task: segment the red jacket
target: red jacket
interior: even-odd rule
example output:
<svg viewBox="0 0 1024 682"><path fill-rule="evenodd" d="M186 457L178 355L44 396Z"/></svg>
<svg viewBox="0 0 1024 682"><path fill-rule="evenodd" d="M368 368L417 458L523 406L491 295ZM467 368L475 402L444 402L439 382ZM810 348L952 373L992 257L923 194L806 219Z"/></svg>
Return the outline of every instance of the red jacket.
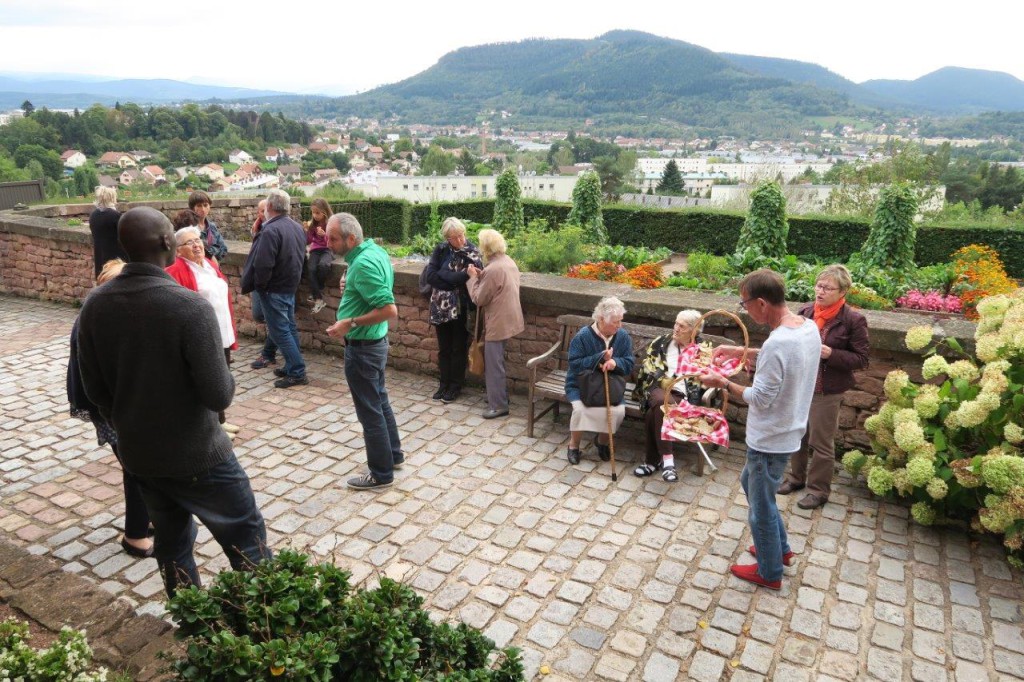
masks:
<svg viewBox="0 0 1024 682"><path fill-rule="evenodd" d="M173 264L164 269L173 279L186 288L193 291L197 291L198 289L195 277L185 259L177 257ZM238 350L237 335L237 329L233 312L233 307L231 299L231 292L230 285L226 277L222 272L216 262L208 258L206 258L207 263L212 266L215 272L228 286L227 302L231 318L232 327L235 332L236 342L229 348L232 350Z"/></svg>

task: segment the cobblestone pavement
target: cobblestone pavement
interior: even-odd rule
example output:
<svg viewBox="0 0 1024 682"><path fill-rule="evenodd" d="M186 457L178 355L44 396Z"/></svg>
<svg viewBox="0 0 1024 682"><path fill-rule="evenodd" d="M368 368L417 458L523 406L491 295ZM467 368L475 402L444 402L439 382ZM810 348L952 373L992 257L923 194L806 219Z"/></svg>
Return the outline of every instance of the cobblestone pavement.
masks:
<svg viewBox="0 0 1024 682"><path fill-rule="evenodd" d="M702 478L687 473L674 485L629 474L640 451L640 430L628 423L619 436L619 480L615 484L591 451L577 468L564 459L567 426L544 420L536 438L525 437L523 398L515 398L511 419L484 421L482 393L476 390L449 407L432 402L433 379L391 371L390 391L407 452L407 464L392 488L376 492L350 492L342 481L365 467L361 436L337 357L307 354L312 385L288 390L273 389L270 371L247 368L257 346L248 341L233 366L238 387L228 420L243 426L235 448L253 483L274 547L300 547L352 570L355 580L371 582L382 574L407 581L426 597L431 612L481 628L499 644L522 647L530 677L547 665L547 680L757 680L978 680L1019 679L1024 671L1021 573L1009 570L997 542L913 526L904 507L876 501L845 477L823 510L800 511L792 498L781 498L797 559L777 594L729 577L729 564L749 560L745 500L739 485L742 450L714 454L721 469ZM119 548L123 508L118 465L108 448L97 448L92 426L67 417L64 380L72 308L0 296L0 477L0 530L35 553L56 557L68 571L92 577L111 593L127 598L142 612L161 614L162 588L154 560L133 560ZM221 551L204 530L197 554L206 575L227 566Z"/></svg>

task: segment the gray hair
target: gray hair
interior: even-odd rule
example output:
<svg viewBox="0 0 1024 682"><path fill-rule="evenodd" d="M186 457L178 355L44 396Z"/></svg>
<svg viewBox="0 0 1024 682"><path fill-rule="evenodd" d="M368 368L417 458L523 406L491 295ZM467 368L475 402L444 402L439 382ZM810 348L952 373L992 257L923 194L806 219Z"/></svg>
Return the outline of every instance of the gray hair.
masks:
<svg viewBox="0 0 1024 682"><path fill-rule="evenodd" d="M201 238L201 232L197 226L188 226L178 229L175 233L176 245L181 246L185 240L184 238L188 232L194 233L197 238Z"/></svg>
<svg viewBox="0 0 1024 682"><path fill-rule="evenodd" d="M686 325L689 329L693 330L696 324L700 321L702 316L699 311L691 309L679 311L675 319L676 322ZM703 330L703 322L700 322L700 326L696 330L699 335Z"/></svg>
<svg viewBox="0 0 1024 682"><path fill-rule="evenodd" d="M847 267L841 264L833 264L825 267L816 278L816 282L824 278L828 278L832 280L839 289L844 292L848 291L852 285L852 277Z"/></svg>
<svg viewBox="0 0 1024 682"><path fill-rule="evenodd" d="M446 240L455 235L465 235L466 231L466 228L463 222L459 219L455 217L448 217L443 223L441 229L441 237Z"/></svg>
<svg viewBox="0 0 1024 682"><path fill-rule="evenodd" d="M624 316L626 311L623 302L615 297L607 297L600 300L594 309L592 317L597 322L601 321L608 322L615 318L620 318Z"/></svg>
<svg viewBox="0 0 1024 682"><path fill-rule="evenodd" d="M116 188L102 186L98 186L95 191L96 195L96 200L95 205L100 208L114 208L117 202L117 193Z"/></svg>
<svg viewBox="0 0 1024 682"><path fill-rule="evenodd" d="M266 199L268 208L277 214L288 214L290 211L290 195L279 189L271 189Z"/></svg>
<svg viewBox="0 0 1024 682"><path fill-rule="evenodd" d="M342 212L333 214L330 218L328 224L333 223L338 227L340 235L344 238L350 235L354 236L357 244L362 243L364 239L363 230L357 218L353 214Z"/></svg>

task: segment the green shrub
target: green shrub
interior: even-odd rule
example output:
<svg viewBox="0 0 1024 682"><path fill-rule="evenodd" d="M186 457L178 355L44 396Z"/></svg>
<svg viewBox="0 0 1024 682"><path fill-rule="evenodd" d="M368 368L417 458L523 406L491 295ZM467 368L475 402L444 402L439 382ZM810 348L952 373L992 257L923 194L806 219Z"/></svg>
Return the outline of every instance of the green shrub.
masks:
<svg viewBox="0 0 1024 682"><path fill-rule="evenodd" d="M786 216L786 201L779 185L773 181L762 181L752 192L749 212L741 230L736 247L737 254L753 247L768 257L781 258L787 254L787 239L789 228Z"/></svg>
<svg viewBox="0 0 1024 682"><path fill-rule="evenodd" d="M666 279L663 286L666 287L674 287L690 289L700 289L704 288L703 283L699 279L682 274L677 274L671 276Z"/></svg>
<svg viewBox="0 0 1024 682"><path fill-rule="evenodd" d="M643 246L605 245L597 248L591 255L593 261L610 261L622 265L627 269L631 269L643 264L651 262L660 262L671 256L671 251L663 246L653 250Z"/></svg>
<svg viewBox="0 0 1024 682"><path fill-rule="evenodd" d="M857 286L855 285L846 293L846 302L852 306L869 310L890 310L893 306L893 301L878 294L870 288Z"/></svg>
<svg viewBox="0 0 1024 682"><path fill-rule="evenodd" d="M914 222L918 206L917 196L912 187L904 183L896 183L883 189L867 239L862 250L863 258L867 264L892 271L906 271L914 266L914 255L916 236L916 228Z"/></svg>
<svg viewBox="0 0 1024 682"><path fill-rule="evenodd" d="M727 258L698 251L687 255L687 275L698 280L703 283L702 289L719 289L727 286L737 273L730 265Z"/></svg>
<svg viewBox="0 0 1024 682"><path fill-rule="evenodd" d="M587 238L582 228L574 225L567 225L556 231L548 231L542 222L537 221L532 223L518 236L509 242L509 254L523 271L562 274L571 266L585 261L589 258Z"/></svg>
<svg viewBox="0 0 1024 682"><path fill-rule="evenodd" d="M492 224L493 228L503 235L506 239L514 236L521 232L525 226L521 190L515 169L510 166L499 175L496 182L496 196Z"/></svg>
<svg viewBox="0 0 1024 682"><path fill-rule="evenodd" d="M586 236L588 243L595 245L608 244L608 234L603 222L602 209L602 195L600 179L596 172L586 170L578 179L572 194L572 208L568 217L568 222L580 226Z"/></svg>
<svg viewBox="0 0 1024 682"><path fill-rule="evenodd" d="M928 383L914 384L901 369L890 372L884 382L885 403L863 425L871 437L872 454L851 450L842 460L849 472L863 475L871 492L882 497L900 497L913 501L911 516L922 525L953 523L1001 535L1015 567L1024 567L1024 460L1021 456L1024 434L1024 296L1020 288L1012 294L982 298L977 307L980 318L975 334L975 353L966 353L953 337L935 344L931 324L910 328L904 341L909 351L925 353L921 376ZM962 358L949 362L950 353Z"/></svg>
<svg viewBox="0 0 1024 682"><path fill-rule="evenodd" d="M348 573L330 564L310 565L308 557L290 549L248 571L221 572L209 589L190 588L179 590L167 605L179 628L175 636L187 642L185 654L171 665L179 680L216 680L224 682L283 679L288 680L374 682L380 680L472 680L482 682L512 682L523 679L518 650L505 648L492 666L487 663L495 644L467 625L435 624L422 609L423 600L411 588L382 577L378 589L351 591Z"/></svg>

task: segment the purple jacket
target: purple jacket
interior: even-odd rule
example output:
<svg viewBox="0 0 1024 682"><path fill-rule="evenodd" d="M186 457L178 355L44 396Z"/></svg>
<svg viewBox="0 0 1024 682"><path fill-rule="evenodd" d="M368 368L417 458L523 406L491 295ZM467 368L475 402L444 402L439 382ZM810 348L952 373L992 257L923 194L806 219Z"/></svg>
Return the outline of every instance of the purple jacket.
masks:
<svg viewBox="0 0 1024 682"><path fill-rule="evenodd" d="M819 364L820 385L823 393L828 395L842 393L854 387L855 383L854 371L864 369L868 366L870 349L867 322L864 316L846 304L826 326L822 343L832 349L832 354L827 360L822 359ZM809 319L813 319L814 306L813 302L801 307L799 314Z"/></svg>

